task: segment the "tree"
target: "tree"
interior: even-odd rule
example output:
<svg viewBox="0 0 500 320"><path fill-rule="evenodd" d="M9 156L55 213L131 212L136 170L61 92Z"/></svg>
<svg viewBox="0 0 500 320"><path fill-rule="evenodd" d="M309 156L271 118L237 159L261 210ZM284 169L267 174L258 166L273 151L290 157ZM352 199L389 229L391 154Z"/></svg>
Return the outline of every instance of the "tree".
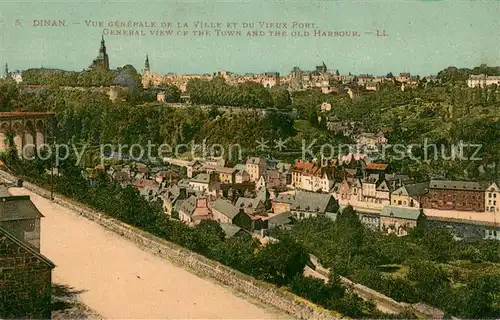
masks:
<svg viewBox="0 0 500 320"><path fill-rule="evenodd" d="M450 282L446 272L438 265L429 261L418 261L410 264L408 275L408 280L416 282L415 288L416 288L418 296L420 300L441 308L445 309L449 307L449 303L453 298Z"/></svg>
<svg viewBox="0 0 500 320"><path fill-rule="evenodd" d="M301 275L303 274L299 274L293 278L289 285L292 292L326 308L331 308L331 302L341 298L344 296L345 289L340 282L330 281L327 283L320 279Z"/></svg>
<svg viewBox="0 0 500 320"><path fill-rule="evenodd" d="M351 206L345 208L338 214L335 225L335 237L337 241L337 245L339 252L346 263L346 269L349 270L349 266L354 255L358 253L363 244L364 228L357 214Z"/></svg>
<svg viewBox="0 0 500 320"><path fill-rule="evenodd" d="M273 101L273 104L274 108L280 109L284 109L290 106L291 106L292 102L290 96L289 91L285 89L278 86L275 86L270 89L270 93Z"/></svg>
<svg viewBox="0 0 500 320"><path fill-rule="evenodd" d="M165 101L168 102L173 103L177 103L181 101L181 93L178 87L172 84L167 84L160 87L160 89L164 92L165 96Z"/></svg>
<svg viewBox="0 0 500 320"><path fill-rule="evenodd" d="M265 281L279 285L287 285L296 276L303 273L305 265L309 258L309 256L305 249L291 238L286 237L275 243L270 243L258 252L255 258L254 276Z"/></svg>
<svg viewBox="0 0 500 320"><path fill-rule="evenodd" d="M219 257L218 249L220 244L225 238L225 233L217 222L213 220L202 220L195 230L195 236L197 244L196 251L210 258L215 258Z"/></svg>
<svg viewBox="0 0 500 320"><path fill-rule="evenodd" d="M447 230L443 228L427 228L421 241L423 245L427 250L433 260L441 262L445 262L449 260L455 253L456 249L456 243L454 239L452 234Z"/></svg>
<svg viewBox="0 0 500 320"><path fill-rule="evenodd" d="M11 77L6 79L0 79L0 111L8 111L12 110L12 103L17 99L19 95L19 91L16 83Z"/></svg>
<svg viewBox="0 0 500 320"><path fill-rule="evenodd" d="M495 305L496 301L495 295L500 293L500 276L477 276L465 287L461 288L459 295L459 300L461 303L457 305L459 309L457 313L463 318L498 318L500 311Z"/></svg>

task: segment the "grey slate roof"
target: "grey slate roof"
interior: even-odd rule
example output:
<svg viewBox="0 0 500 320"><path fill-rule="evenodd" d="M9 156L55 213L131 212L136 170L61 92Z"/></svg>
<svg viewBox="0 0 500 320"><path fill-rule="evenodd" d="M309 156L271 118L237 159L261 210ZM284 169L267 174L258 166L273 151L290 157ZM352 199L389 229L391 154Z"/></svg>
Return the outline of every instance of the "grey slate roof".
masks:
<svg viewBox="0 0 500 320"><path fill-rule="evenodd" d="M293 218L293 214L289 211L287 211L272 216L267 219L268 223L275 226L280 226L293 223L296 220Z"/></svg>
<svg viewBox="0 0 500 320"><path fill-rule="evenodd" d="M428 192L429 186L429 182L421 182L423 183L411 184L403 186L406 190L409 196L417 196L422 195Z"/></svg>
<svg viewBox="0 0 500 320"><path fill-rule="evenodd" d="M192 182L205 183L209 183L209 179L210 177L209 175L204 173L201 173L199 174L191 180Z"/></svg>
<svg viewBox="0 0 500 320"><path fill-rule="evenodd" d="M166 189L166 190L162 195L163 198L166 199L170 200L172 202L180 196L180 187L175 184Z"/></svg>
<svg viewBox="0 0 500 320"><path fill-rule="evenodd" d="M291 206L291 210L305 211L316 212L320 212L325 213L328 205L332 197L330 194L325 194L319 193L309 192L298 190L295 195L295 200Z"/></svg>
<svg viewBox="0 0 500 320"><path fill-rule="evenodd" d="M235 235L240 231L243 229L233 224L220 223L219 225L224 232L225 234L225 238L227 239L231 238Z"/></svg>
<svg viewBox="0 0 500 320"><path fill-rule="evenodd" d="M227 217L231 219L232 219L239 213L239 209L235 206L229 201L224 199L217 199L216 201L212 202L212 209L214 209L223 214Z"/></svg>
<svg viewBox="0 0 500 320"><path fill-rule="evenodd" d="M182 187L185 188L189 189L191 187L189 182L191 181L188 179L181 179L177 184L178 186L182 188Z"/></svg>
<svg viewBox="0 0 500 320"><path fill-rule="evenodd" d="M261 161L265 161L265 159L257 157L249 157L246 163L249 164L253 164L257 165L261 163Z"/></svg>
<svg viewBox="0 0 500 320"><path fill-rule="evenodd" d="M485 183L480 182L466 181L459 181L439 180L431 180L428 188L435 189L450 189L457 190L480 191L484 191L486 188Z"/></svg>
<svg viewBox="0 0 500 320"><path fill-rule="evenodd" d="M180 211L182 211L189 216L191 216L194 212L196 208L198 198L195 196L190 196L189 198L182 202L182 203L179 208Z"/></svg>
<svg viewBox="0 0 500 320"><path fill-rule="evenodd" d="M20 220L29 219L35 219L39 218L43 216L31 200L29 196L10 196L0 198L0 221Z"/></svg>
<svg viewBox="0 0 500 320"><path fill-rule="evenodd" d="M295 200L295 196L291 194L280 194L272 201L274 202L292 204Z"/></svg>
<svg viewBox="0 0 500 320"><path fill-rule="evenodd" d="M259 201L261 204L262 202L260 199L254 198L239 197L237 200L236 205L235 203L236 208L250 208L255 209L259 205Z"/></svg>
<svg viewBox="0 0 500 320"><path fill-rule="evenodd" d="M384 206L384 207L380 213L381 218L382 217L392 217L400 219L413 220L417 220L422 213L422 209L416 209L400 207Z"/></svg>
<svg viewBox="0 0 500 320"><path fill-rule="evenodd" d="M38 252L33 248L29 245L25 243L11 234L5 229L0 226L0 235L4 236L13 242L26 251L27 251L32 255L47 265L51 269L55 268L55 264L50 260L46 257Z"/></svg>

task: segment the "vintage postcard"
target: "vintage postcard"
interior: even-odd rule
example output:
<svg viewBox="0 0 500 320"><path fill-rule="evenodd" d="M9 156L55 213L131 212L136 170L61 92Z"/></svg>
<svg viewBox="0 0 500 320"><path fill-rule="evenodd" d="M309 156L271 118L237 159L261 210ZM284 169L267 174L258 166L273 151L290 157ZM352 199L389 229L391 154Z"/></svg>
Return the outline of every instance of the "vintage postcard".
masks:
<svg viewBox="0 0 500 320"><path fill-rule="evenodd" d="M71 0L0 0L0 319L334 319L342 318L427 319L499 319L500 311L500 1L390 0L269 1Z"/></svg>

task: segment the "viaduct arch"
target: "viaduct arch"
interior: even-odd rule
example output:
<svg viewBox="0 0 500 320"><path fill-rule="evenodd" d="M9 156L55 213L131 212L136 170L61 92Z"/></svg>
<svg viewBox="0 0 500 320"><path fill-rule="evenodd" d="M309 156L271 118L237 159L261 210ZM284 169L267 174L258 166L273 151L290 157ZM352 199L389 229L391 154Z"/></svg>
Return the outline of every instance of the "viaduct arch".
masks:
<svg viewBox="0 0 500 320"><path fill-rule="evenodd" d="M52 126L55 124L55 113L51 112L21 112L16 111L12 112L0 112L0 152L5 152L9 149L8 140L9 135L13 135L13 141L19 156L23 157L23 148L25 153L33 152L41 147L48 142L47 136L50 134Z"/></svg>

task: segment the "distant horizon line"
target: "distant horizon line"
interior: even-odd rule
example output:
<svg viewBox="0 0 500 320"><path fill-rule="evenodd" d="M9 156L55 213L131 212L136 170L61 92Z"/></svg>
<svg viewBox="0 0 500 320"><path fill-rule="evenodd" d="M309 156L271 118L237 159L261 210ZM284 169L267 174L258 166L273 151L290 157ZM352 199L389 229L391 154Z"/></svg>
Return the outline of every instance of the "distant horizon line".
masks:
<svg viewBox="0 0 500 320"><path fill-rule="evenodd" d="M209 72L188 73L176 72L168 72L164 73L149 71L153 74L162 75L181 75L190 76L188 75L196 76L211 75L223 72L226 72L231 74L243 76L248 75L261 75L267 73L277 73L280 75L289 75L296 66L294 66L288 73L284 73L277 71L246 72L243 73L235 72L225 69L219 69L215 71ZM345 73L340 73L341 76L351 75L355 76L364 75L376 77L384 77L391 72L394 76L407 73L413 76L420 76L420 73L413 73L409 71L395 72L389 71L378 75L371 73L355 73L351 72ZM89 71L88 67L81 70L71 70L54 67L47 67L43 65L39 67L31 67L24 69L9 70L9 72L22 72L33 69L38 69L57 70L67 72L80 72ZM478 67L484 66L492 68L500 68L500 66L491 66L487 64L482 64L472 67L459 67L450 65L440 70L434 74L428 74L428 76L436 76L441 71L453 67L459 70L464 69L472 70ZM109 71L110 71L130 65L140 74L144 74L144 69L137 69L132 63L128 63L113 69L111 67ZM306 72L313 72L317 70L313 69L303 69L299 67L300 70ZM327 69L328 72L333 74L340 69ZM4 65L8 66L8 62Z"/></svg>

